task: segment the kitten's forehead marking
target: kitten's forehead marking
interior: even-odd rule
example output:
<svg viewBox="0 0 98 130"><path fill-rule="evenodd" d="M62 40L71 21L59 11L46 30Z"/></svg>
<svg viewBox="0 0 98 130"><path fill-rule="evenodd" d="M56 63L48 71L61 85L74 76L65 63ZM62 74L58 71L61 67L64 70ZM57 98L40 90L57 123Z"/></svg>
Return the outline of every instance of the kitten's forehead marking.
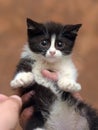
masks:
<svg viewBox="0 0 98 130"><path fill-rule="evenodd" d="M55 48L56 35L54 33L51 37L51 48Z"/></svg>

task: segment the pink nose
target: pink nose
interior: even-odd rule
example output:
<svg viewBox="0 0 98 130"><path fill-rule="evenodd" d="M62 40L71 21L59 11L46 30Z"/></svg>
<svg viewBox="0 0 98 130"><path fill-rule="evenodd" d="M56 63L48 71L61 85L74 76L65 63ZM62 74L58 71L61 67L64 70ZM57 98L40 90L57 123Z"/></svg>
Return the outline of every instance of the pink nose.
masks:
<svg viewBox="0 0 98 130"><path fill-rule="evenodd" d="M50 56L54 56L56 52L54 51L52 51L48 52L52 55Z"/></svg>

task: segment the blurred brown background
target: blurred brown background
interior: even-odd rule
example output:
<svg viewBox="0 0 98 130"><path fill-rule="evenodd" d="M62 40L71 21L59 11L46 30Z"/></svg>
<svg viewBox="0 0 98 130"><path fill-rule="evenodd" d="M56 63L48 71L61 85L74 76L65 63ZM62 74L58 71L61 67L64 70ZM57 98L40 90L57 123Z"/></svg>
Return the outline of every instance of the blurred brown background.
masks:
<svg viewBox="0 0 98 130"><path fill-rule="evenodd" d="M49 21L55 21L60 22L65 24L69 24L82 23L83 25L79 33L79 36L76 42L76 45L73 54L73 59L79 70L79 82L81 83L83 90L82 88L81 94L84 99L85 100L96 108L98 108L98 1L96 0L84 0L86 1L78 0L32 0L24 1L16 0L18 1L12 0L0 0L0 93L3 93L9 95L13 94L13 92L10 87L9 83L12 78L15 67L19 59L21 51L23 46L26 41L27 36L26 35L26 17L29 17L36 21L42 22Z"/></svg>

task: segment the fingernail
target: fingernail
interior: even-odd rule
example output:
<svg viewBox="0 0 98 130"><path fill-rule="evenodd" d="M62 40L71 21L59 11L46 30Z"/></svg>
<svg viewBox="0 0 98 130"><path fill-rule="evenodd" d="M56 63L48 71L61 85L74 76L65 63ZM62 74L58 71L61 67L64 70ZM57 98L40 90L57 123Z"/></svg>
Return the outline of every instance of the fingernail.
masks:
<svg viewBox="0 0 98 130"><path fill-rule="evenodd" d="M36 93L34 91L30 91L29 94L31 94L32 96Z"/></svg>

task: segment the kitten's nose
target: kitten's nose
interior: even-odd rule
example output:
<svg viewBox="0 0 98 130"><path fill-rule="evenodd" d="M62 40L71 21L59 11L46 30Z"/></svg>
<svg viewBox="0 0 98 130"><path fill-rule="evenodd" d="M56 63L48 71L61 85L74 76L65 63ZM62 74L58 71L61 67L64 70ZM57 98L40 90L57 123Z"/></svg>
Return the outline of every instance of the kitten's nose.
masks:
<svg viewBox="0 0 98 130"><path fill-rule="evenodd" d="M56 52L54 51L52 51L48 52L52 55L50 56L54 56Z"/></svg>

